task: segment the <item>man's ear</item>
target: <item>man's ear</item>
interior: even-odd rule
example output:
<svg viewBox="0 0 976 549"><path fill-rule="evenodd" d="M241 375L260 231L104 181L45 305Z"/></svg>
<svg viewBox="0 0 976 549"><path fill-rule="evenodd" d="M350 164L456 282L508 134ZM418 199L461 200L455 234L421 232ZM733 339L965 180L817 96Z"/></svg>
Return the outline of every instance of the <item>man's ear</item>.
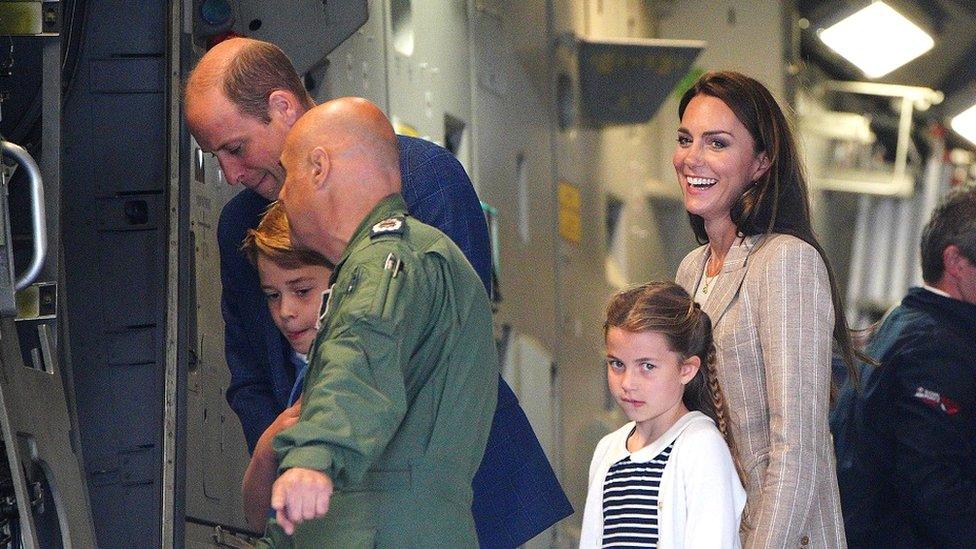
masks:
<svg viewBox="0 0 976 549"><path fill-rule="evenodd" d="M701 366L701 359L697 356L691 356L683 361L680 365L680 380L682 384L687 384L696 376Z"/></svg>
<svg viewBox="0 0 976 549"><path fill-rule="evenodd" d="M297 98L291 91L280 89L272 91L268 98L268 111L269 117L273 120L280 120L290 128L301 116L303 110L300 103Z"/></svg>
<svg viewBox="0 0 976 549"><path fill-rule="evenodd" d="M962 262L965 258L957 246L953 244L950 244L943 249L942 255L944 272L957 279L961 274Z"/></svg>
<svg viewBox="0 0 976 549"><path fill-rule="evenodd" d="M311 166L311 170L313 187L317 189L323 187L328 177L331 166L331 160L327 151L322 147L315 147L308 153L308 159Z"/></svg>

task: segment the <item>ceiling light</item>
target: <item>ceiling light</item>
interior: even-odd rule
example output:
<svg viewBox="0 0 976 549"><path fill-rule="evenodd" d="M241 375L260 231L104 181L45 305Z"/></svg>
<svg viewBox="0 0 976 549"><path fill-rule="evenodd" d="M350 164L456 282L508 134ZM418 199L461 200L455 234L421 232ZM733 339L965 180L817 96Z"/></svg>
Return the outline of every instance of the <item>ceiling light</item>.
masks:
<svg viewBox="0 0 976 549"><path fill-rule="evenodd" d="M976 104L952 118L950 124L953 130L971 142L976 144Z"/></svg>
<svg viewBox="0 0 976 549"><path fill-rule="evenodd" d="M885 75L930 50L934 45L933 39L920 28L883 2L877 1L826 29L819 32L820 39L829 47L858 67L870 78L877 78Z"/></svg>

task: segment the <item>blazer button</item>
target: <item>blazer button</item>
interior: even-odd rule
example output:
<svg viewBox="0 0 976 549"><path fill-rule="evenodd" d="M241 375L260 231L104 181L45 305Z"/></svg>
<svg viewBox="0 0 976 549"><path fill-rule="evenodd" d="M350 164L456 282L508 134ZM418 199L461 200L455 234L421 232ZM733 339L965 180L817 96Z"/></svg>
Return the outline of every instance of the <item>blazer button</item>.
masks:
<svg viewBox="0 0 976 549"><path fill-rule="evenodd" d="M809 538L806 534L800 538L800 542L801 546L807 546L809 543Z"/></svg>

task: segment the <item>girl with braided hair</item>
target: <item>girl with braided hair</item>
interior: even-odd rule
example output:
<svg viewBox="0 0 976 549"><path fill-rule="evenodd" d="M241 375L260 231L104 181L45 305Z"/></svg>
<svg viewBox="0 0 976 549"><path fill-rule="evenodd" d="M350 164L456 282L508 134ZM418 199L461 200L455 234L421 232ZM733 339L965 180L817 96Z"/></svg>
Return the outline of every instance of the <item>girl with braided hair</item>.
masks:
<svg viewBox="0 0 976 549"><path fill-rule="evenodd" d="M738 548L740 520L746 499L736 464L735 446L728 429L728 412L715 373L715 358L710 319L680 286L667 281L647 284L617 293L609 303L604 324L608 386L614 398L631 421L599 442L592 458L580 547L685 547Z"/></svg>

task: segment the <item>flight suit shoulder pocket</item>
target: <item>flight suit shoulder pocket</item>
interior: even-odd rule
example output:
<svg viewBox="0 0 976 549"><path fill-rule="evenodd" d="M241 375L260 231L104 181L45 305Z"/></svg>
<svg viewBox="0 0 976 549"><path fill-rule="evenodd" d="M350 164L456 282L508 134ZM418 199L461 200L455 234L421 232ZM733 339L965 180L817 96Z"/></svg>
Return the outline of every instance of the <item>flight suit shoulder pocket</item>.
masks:
<svg viewBox="0 0 976 549"><path fill-rule="evenodd" d="M389 321L392 317L395 304L404 275L402 262L397 252L389 252L383 261L383 265L369 311L371 317Z"/></svg>

